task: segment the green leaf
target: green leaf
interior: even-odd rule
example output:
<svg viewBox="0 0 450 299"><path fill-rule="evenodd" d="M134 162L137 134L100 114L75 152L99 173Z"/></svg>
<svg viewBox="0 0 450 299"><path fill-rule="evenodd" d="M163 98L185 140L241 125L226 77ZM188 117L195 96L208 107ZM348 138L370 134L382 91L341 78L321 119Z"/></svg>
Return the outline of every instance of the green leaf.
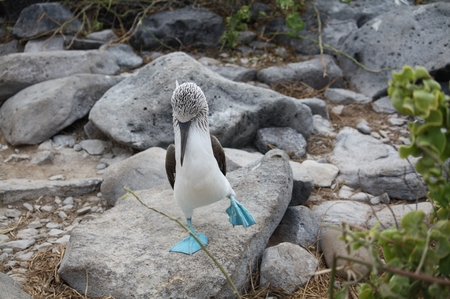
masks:
<svg viewBox="0 0 450 299"><path fill-rule="evenodd" d="M283 10L287 10L295 5L295 4L294 0L277 0L277 2Z"/></svg>
<svg viewBox="0 0 450 299"><path fill-rule="evenodd" d="M418 228L418 226L422 223L425 218L425 214L424 212L420 210L415 210L417 211L411 211L404 215L401 221L401 226L406 230L412 230Z"/></svg>
<svg viewBox="0 0 450 299"><path fill-rule="evenodd" d="M431 78L431 77L426 69L427 68L425 68L421 66L417 66L414 70L414 75L415 81L422 79L426 79Z"/></svg>
<svg viewBox="0 0 450 299"><path fill-rule="evenodd" d="M439 155L443 152L446 146L446 135L441 132L440 128L436 127L431 127L428 131L422 132L422 134L418 136L416 140L416 144L419 148L422 147L426 147L430 149Z"/></svg>
<svg viewBox="0 0 450 299"><path fill-rule="evenodd" d="M358 297L360 299L375 299L373 287L366 283L362 283L361 285L357 287Z"/></svg>
<svg viewBox="0 0 450 299"><path fill-rule="evenodd" d="M450 255L449 255L444 258L440 260L439 265L439 272L446 276L449 276L450 274Z"/></svg>
<svg viewBox="0 0 450 299"><path fill-rule="evenodd" d="M432 93L428 92L424 90L417 90L413 92L413 98L414 98L417 109L424 113L427 118L428 114L429 116L430 110L436 110L438 106L438 100L436 96Z"/></svg>
<svg viewBox="0 0 450 299"><path fill-rule="evenodd" d="M423 82L424 86L426 86L432 90L432 91L437 90L441 91L441 85L439 83L432 79L424 79Z"/></svg>
<svg viewBox="0 0 450 299"><path fill-rule="evenodd" d="M296 33L301 30L305 27L305 23L304 22L301 18L299 13L297 12L293 12L295 13L291 13L286 16L286 26L294 33Z"/></svg>

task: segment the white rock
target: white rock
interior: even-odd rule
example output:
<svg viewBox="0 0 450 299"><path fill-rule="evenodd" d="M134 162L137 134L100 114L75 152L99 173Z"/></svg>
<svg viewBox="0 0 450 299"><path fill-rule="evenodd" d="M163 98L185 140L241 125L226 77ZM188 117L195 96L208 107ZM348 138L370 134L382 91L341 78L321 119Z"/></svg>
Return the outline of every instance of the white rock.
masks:
<svg viewBox="0 0 450 299"><path fill-rule="evenodd" d="M31 251L24 253L25 252L20 252L16 253L14 257L15 257L16 260L24 261L28 261L29 260L33 257L34 253L33 251Z"/></svg>
<svg viewBox="0 0 450 299"><path fill-rule="evenodd" d="M31 238L30 239L22 240L18 240L7 242L3 244L0 245L0 249L6 248L19 249L25 249L31 246L35 243L35 239Z"/></svg>
<svg viewBox="0 0 450 299"><path fill-rule="evenodd" d="M24 203L23 206L28 210L31 212L35 211L34 210L33 206L29 203Z"/></svg>
<svg viewBox="0 0 450 299"><path fill-rule="evenodd" d="M345 186L342 186L338 194L338 197L343 199L347 199L350 198L351 194L352 196L354 192L354 189L348 186L344 185Z"/></svg>
<svg viewBox="0 0 450 299"><path fill-rule="evenodd" d="M68 197L64 199L63 204L66 205L73 205L74 203L73 197Z"/></svg>
<svg viewBox="0 0 450 299"><path fill-rule="evenodd" d="M39 233L39 231L37 229L33 228L25 228L27 229L23 229L18 232L16 237L18 238L16 239L29 239L34 237L38 235Z"/></svg>
<svg viewBox="0 0 450 299"><path fill-rule="evenodd" d="M337 115L341 115L343 111L344 107L344 105L338 105L334 107L333 107L331 111L333 111L331 112Z"/></svg>
<svg viewBox="0 0 450 299"><path fill-rule="evenodd" d="M368 194L363 192L359 192L351 196L350 197L349 199L351 200L365 202L369 202L373 195Z"/></svg>
<svg viewBox="0 0 450 299"><path fill-rule="evenodd" d="M48 242L44 242L44 243L38 245L34 248L39 252L44 252L48 250L52 245L53 247L53 244Z"/></svg>
<svg viewBox="0 0 450 299"><path fill-rule="evenodd" d="M46 224L46 227L50 229L57 228L59 228L61 225L58 223L54 222L50 222Z"/></svg>
<svg viewBox="0 0 450 299"><path fill-rule="evenodd" d="M90 212L91 211L91 207L89 206L85 207L84 207L78 210L77 211L77 215L79 216L84 215Z"/></svg>
<svg viewBox="0 0 450 299"><path fill-rule="evenodd" d="M6 209L5 212L5 216L9 218L13 218L20 217L22 213L20 210L16 209Z"/></svg>
<svg viewBox="0 0 450 299"><path fill-rule="evenodd" d="M39 209L42 211L47 212L51 212L53 210L53 206L51 206L45 205L47 206L43 206Z"/></svg>
<svg viewBox="0 0 450 299"><path fill-rule="evenodd" d="M318 265L318 260L311 254L300 246L292 243L285 242L275 246L267 248L264 252L261 263L260 284L264 286L269 284L273 286L283 288L288 293L292 293L298 286L303 286L314 273Z"/></svg>
<svg viewBox="0 0 450 299"><path fill-rule="evenodd" d="M0 235L0 244L3 244L9 241L10 241L10 239L7 235L1 234Z"/></svg>
<svg viewBox="0 0 450 299"><path fill-rule="evenodd" d="M324 216L323 221L327 223L331 223L340 225L344 221L350 223L364 226L366 222L370 216L372 212L372 207L364 203L354 201L344 200L333 200L331 201L326 201L312 207L312 210L319 214L319 215Z"/></svg>
<svg viewBox="0 0 450 299"><path fill-rule="evenodd" d="M43 226L39 219L35 219L34 221L27 225L29 226L26 227L31 228L41 228Z"/></svg>
<svg viewBox="0 0 450 299"><path fill-rule="evenodd" d="M66 233L66 231L54 228L55 229L51 229L48 234L50 235L48 236L56 236L61 235Z"/></svg>
<svg viewBox="0 0 450 299"><path fill-rule="evenodd" d="M61 208L63 211L67 211L72 209L73 207L73 205L72 204L68 204L66 205L65 205Z"/></svg>
<svg viewBox="0 0 450 299"><path fill-rule="evenodd" d="M329 187L331 186L339 171L337 167L331 164L325 163L319 163L315 161L311 160L306 160L301 164L306 168L307 172L313 179L316 186L325 187Z"/></svg>
<svg viewBox="0 0 450 299"><path fill-rule="evenodd" d="M70 235L64 235L64 236L56 240L55 243L60 244L66 244L68 243L70 239Z"/></svg>
<svg viewBox="0 0 450 299"><path fill-rule="evenodd" d="M60 174L52 176L48 179L51 181L61 181L65 180L65 179L64 175Z"/></svg>
<svg viewBox="0 0 450 299"><path fill-rule="evenodd" d="M62 219L66 219L68 217L67 214L62 211L59 211L57 215Z"/></svg>

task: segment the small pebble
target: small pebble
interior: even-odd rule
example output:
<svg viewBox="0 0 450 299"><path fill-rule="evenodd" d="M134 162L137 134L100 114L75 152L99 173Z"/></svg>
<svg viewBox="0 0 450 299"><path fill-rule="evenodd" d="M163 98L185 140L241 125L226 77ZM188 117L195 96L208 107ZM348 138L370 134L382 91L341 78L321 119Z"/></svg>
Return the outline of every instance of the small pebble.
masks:
<svg viewBox="0 0 450 299"><path fill-rule="evenodd" d="M58 217L62 219L66 219L68 217L67 214L62 211L59 211L57 215L58 215Z"/></svg>
<svg viewBox="0 0 450 299"><path fill-rule="evenodd" d="M79 144L75 144L73 147L74 150L78 152L82 150L82 146Z"/></svg>
<svg viewBox="0 0 450 299"><path fill-rule="evenodd" d="M53 206L49 206L45 205L47 206L43 206L39 209L42 211L47 212L51 212L53 210Z"/></svg>
<svg viewBox="0 0 450 299"><path fill-rule="evenodd" d="M343 111L344 107L343 105L339 105L334 107L333 107L331 111L335 114L337 115L341 115Z"/></svg>
<svg viewBox="0 0 450 299"><path fill-rule="evenodd" d="M77 215L79 216L84 215L90 212L91 211L91 207L89 206L82 208L78 210L77 211Z"/></svg>
<svg viewBox="0 0 450 299"><path fill-rule="evenodd" d="M97 165L96 168L96 169L101 170L105 169L107 166L105 163L101 163Z"/></svg>
<svg viewBox="0 0 450 299"><path fill-rule="evenodd" d="M32 212L34 211L34 207L29 203L24 203L23 206L28 210L31 212Z"/></svg>
<svg viewBox="0 0 450 299"><path fill-rule="evenodd" d="M65 179L64 175L60 174L56 175L55 175L49 178L50 181L56 181L65 180Z"/></svg>
<svg viewBox="0 0 450 299"><path fill-rule="evenodd" d="M72 205L74 204L74 200L73 197L67 197L63 202L64 205Z"/></svg>

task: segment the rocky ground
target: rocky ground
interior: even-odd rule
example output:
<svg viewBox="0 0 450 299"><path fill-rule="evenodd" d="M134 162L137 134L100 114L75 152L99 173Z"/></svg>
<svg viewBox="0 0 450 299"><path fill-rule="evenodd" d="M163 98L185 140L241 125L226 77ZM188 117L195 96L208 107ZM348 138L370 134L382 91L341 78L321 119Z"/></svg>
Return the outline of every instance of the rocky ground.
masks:
<svg viewBox="0 0 450 299"><path fill-rule="evenodd" d="M83 292L85 278L91 290L104 294L102 278L113 285L124 281L130 285L140 285L151 276L136 269L136 277L122 278L122 267L129 264L127 253L138 268L142 257L146 262L142 269L159 270L148 262L154 262L140 233L147 232L148 222L138 223L138 218L150 217L133 203L120 201L113 210L109 207L121 196L109 189L101 194L99 187L100 181L83 182L92 190L78 195L53 195L55 185L69 181L102 178L110 185L123 185L124 181L107 173L117 163L150 148L171 142L170 111L160 111L171 91L169 87L175 76L191 81L192 72L210 96L211 125L227 148L246 143L246 151L256 152L259 138L254 142L249 136L262 136L261 128L290 126L306 136L303 152L288 151L292 162L293 175L288 169L286 154L278 154L284 161L264 160L265 174L243 167L229 174L229 179L253 186L239 189L243 198L253 198L247 191L264 192L264 186L256 188L260 179L269 177L282 178L279 187L268 182L268 189L287 189L287 180L295 186L265 210L253 201L253 212L264 221L247 230L223 231L222 237L235 234L244 240L228 251L213 242L209 245L231 269L250 264L248 260L241 260L239 255L263 256L257 271L249 278L245 298L280 297L301 298L308 297L327 298L330 278L318 241L322 220L340 225L342 218L356 225L372 227L378 218L387 225L394 225L396 217L412 206L404 203L423 196L424 190L417 187L417 178L413 173L406 177L406 163L398 159L394 149L408 142L407 117L396 114L387 98L370 98L385 87L390 73L363 72L360 66L339 55L317 55L317 46L281 36L271 40L247 30L248 39L235 51L213 47L200 49L182 48L189 54L136 50L142 45L154 42L142 32L129 40L136 49L123 45L91 51L64 51L62 36L55 36L48 45L46 40L30 40L23 50L15 39L0 47L0 67L11 70L0 82L0 125L0 185L0 201L0 271L21 284L26 292L35 298L91 298ZM440 58L442 46L441 27L428 20L446 23L440 13L449 7L441 2L424 9L412 7L401 9L391 1L384 1L382 5L367 2L366 5L334 3L335 9L330 9L328 1L317 1L317 6L328 18L323 33L324 40L343 49L373 69L385 68L387 63L404 64L403 57L412 57L408 63L426 65L429 69L444 68L445 60L423 57L423 53ZM420 35L407 38L388 54L384 50L391 39L401 39L389 29L403 26L402 20L417 15L425 17L414 27L439 45L427 51L417 46L424 44ZM13 196L14 179L22 179L19 185L29 185L40 180L53 182L47 193L38 190L27 193L27 200L6 202ZM288 275L279 272L305 260L317 275ZM151 200L164 199L167 206L172 198L165 185L161 193L155 188L139 194ZM96 268L94 254L105 253L108 265L113 262L119 263L112 271ZM57 91L41 98L47 115L35 117L43 104L33 109L34 95L43 90ZM249 251L246 241L254 239L267 240L282 220L269 242L270 249L258 248ZM67 104L83 108L84 113L68 113L68 126L55 123L53 118L73 108ZM99 47L106 42L88 38L73 40L76 47ZM91 104L83 107L85 97L67 87L81 83L79 90L90 86ZM28 24L25 31L18 26L12 31L26 40L34 35L35 26ZM81 247L79 242L98 248L97 252L88 251L82 258L68 244ZM140 109L138 98L148 99L148 89L155 94L155 102ZM361 93L354 93L344 100L339 95L348 86L358 86ZM275 18L264 30L274 32L286 30ZM146 131L151 108L161 118L153 121L154 131ZM226 114L216 108L222 102L215 97L231 100ZM88 130L94 126L112 138L105 142L96 139L109 139ZM214 15L211 27L224 29L221 18ZM112 242L123 255L110 260ZM289 194L314 186L303 198ZM317 27L315 13L310 11L308 20L310 27ZM177 256L163 258L174 266L172 273L177 271ZM190 10L192 23L206 13ZM55 47L56 54L39 53L44 46ZM70 288L57 273L78 285L77 290ZM223 277L210 276L216 291ZM370 36L379 33L386 37L375 44ZM89 85L96 80L105 84L98 91ZM280 257L286 259L275 268L269 263ZM300 178L296 173L302 166L309 174ZM196 35L203 37L204 28L192 28ZM155 236L166 228L153 224ZM148 157L131 170L138 173ZM154 160L156 166L162 161L160 149ZM130 76L139 66L139 81ZM179 17L168 10L165 20ZM113 227L122 235L118 239L109 227ZM232 252L237 248L246 248L245 254ZM330 238L336 243L337 236L324 236L322 242ZM297 112L306 111L304 119L297 118ZM115 107L114 96L124 101ZM129 214L129 221L114 221ZM240 100L240 92L253 95ZM198 258L201 253L186 261L187 265ZM151 169L160 178L164 171ZM73 193L79 186L64 187ZM128 170L119 169L118 174L126 176ZM290 97L286 99L274 93L270 89ZM222 77L248 83L237 84ZM154 251L159 252L168 253L165 247ZM267 170L271 165L278 165L278 169ZM177 291L186 292L184 283ZM232 160L229 170L237 168ZM86 56L91 64L85 69ZM48 104L47 99L62 101ZM286 214L277 205L287 207ZM304 32L315 37L318 32ZM284 279L291 284L283 288ZM25 55L9 54L23 51ZM125 226L130 223L137 224L131 228ZM252 122L241 122L252 117ZM421 203L420 208L430 210Z"/></svg>
<svg viewBox="0 0 450 299"><path fill-rule="evenodd" d="M24 285L24 289L35 298L87 298L63 283L55 273L64 252L68 239L67 233L80 222L96 218L108 207L97 189L92 193L75 197L61 198L53 196L42 196L35 200L16 203L2 207L0 214L8 215L1 218L2 232L13 240L19 238L17 233L37 233L35 240L33 255L17 252L5 259L1 265L2 271ZM1 180L17 178L36 180L45 180L54 176L63 175L65 179L82 179L103 176L102 163L103 155L90 155L83 151L75 151L69 148L63 148L55 152L54 162L50 164L38 165L29 162L41 150L38 145L28 146L9 146L0 132L0 142L3 146L0 156L3 162L0 172ZM374 132L386 132L392 144L401 145L400 137L408 137L407 131L402 133L397 130L391 130L388 119L394 115L375 112L370 104L349 104L338 114L332 111L338 105L327 101L328 111L334 132L338 132L346 126L355 127L364 119ZM327 159L332 152L334 143L333 138L328 136L312 135L307 141L308 145L306 153L311 157ZM325 299L330 275L326 273L312 278L308 284L292 294L291 298L302 298L302 296L318 296ZM273 89L290 96L298 98L318 97L326 100L322 91L291 84L272 86ZM248 279L252 279L252 286L245 298L258 298L270 294L283 297L283 291L272 287L259 287L259 272ZM88 120L82 119L60 133L66 136L73 136L77 143L88 139L83 128ZM317 200L308 202L309 206L336 198L336 189L316 186L311 193ZM231 55L238 62L243 55L231 52L208 52L211 58L227 61L220 57ZM327 268L321 257L321 253L310 247L311 252L320 259L319 271ZM262 68L275 64L270 61L266 63L262 62L257 66ZM306 156L294 160L299 162L305 160ZM286 60L296 60L295 55ZM126 151L133 151L128 148L120 147ZM2 252L9 252L6 248Z"/></svg>

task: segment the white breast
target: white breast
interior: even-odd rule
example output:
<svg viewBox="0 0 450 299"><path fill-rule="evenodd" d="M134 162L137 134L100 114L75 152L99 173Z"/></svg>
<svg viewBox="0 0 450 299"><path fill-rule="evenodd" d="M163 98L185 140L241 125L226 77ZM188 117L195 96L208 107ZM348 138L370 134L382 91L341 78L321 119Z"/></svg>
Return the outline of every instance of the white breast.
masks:
<svg viewBox="0 0 450 299"><path fill-rule="evenodd" d="M220 200L229 195L234 193L228 181L219 169L218 164L213 154L209 133L198 129L195 126L191 126L186 146L183 166L180 165L180 155L181 149L179 133L175 132L176 158L176 175L174 189L174 196L177 203L181 208L187 218L191 217L193 209L213 203Z"/></svg>

